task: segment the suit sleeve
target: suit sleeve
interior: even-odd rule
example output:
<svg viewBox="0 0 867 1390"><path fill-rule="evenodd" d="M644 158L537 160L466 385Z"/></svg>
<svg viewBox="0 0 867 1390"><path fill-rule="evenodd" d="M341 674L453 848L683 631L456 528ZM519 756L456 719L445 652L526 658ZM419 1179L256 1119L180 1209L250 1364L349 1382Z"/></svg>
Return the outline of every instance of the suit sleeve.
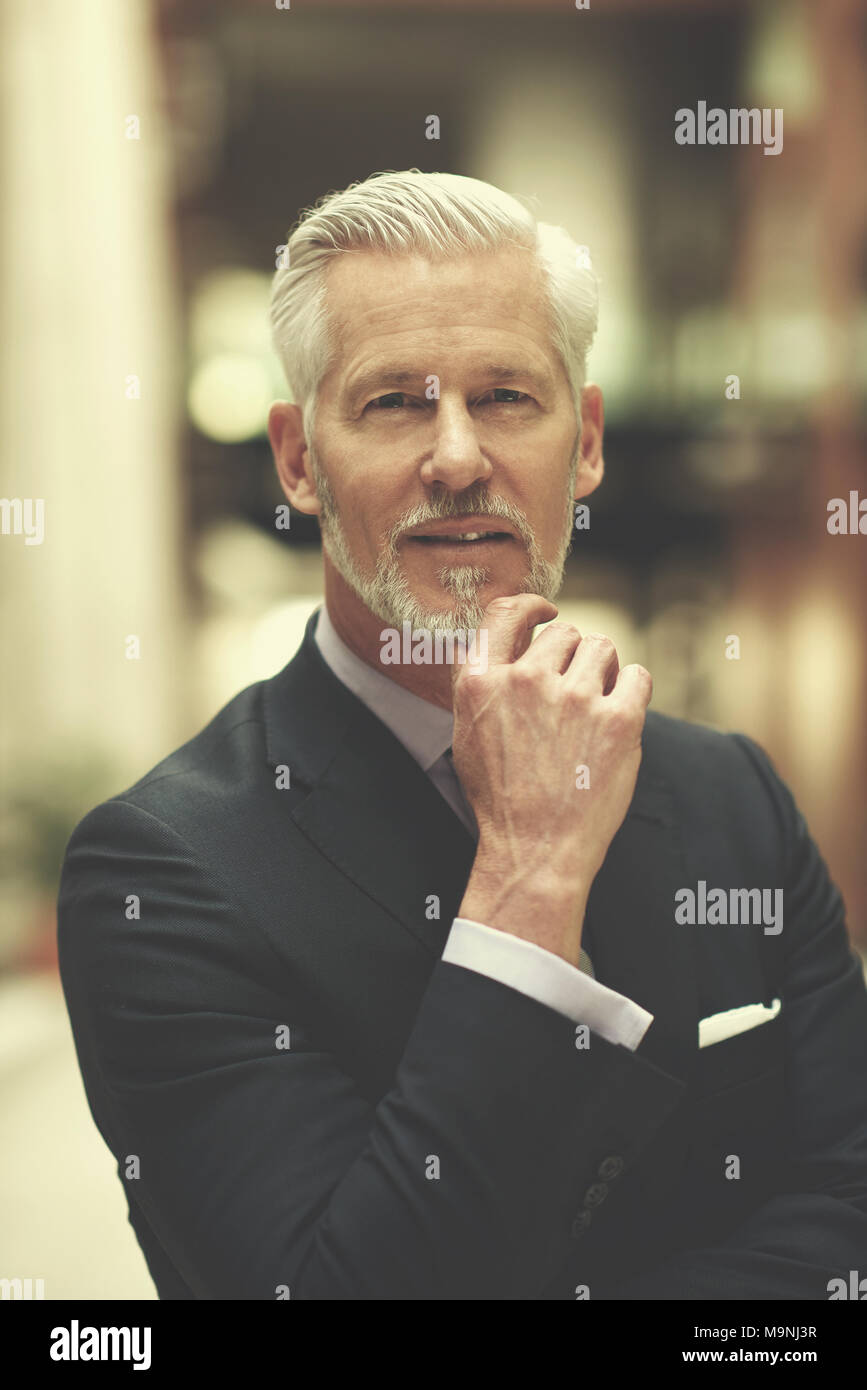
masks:
<svg viewBox="0 0 867 1390"><path fill-rule="evenodd" d="M786 1025L789 1125L793 1148L786 1188L756 1211L717 1247L684 1251L623 1284L609 1295L616 1299L729 1300L827 1300L829 1280L867 1268L867 996L862 965L848 941L843 902L791 796L764 753L750 739L736 738L773 802L789 848L784 892L786 949L781 1013Z"/></svg>
<svg viewBox="0 0 867 1390"><path fill-rule="evenodd" d="M683 1095L683 1083L591 1032L589 1049L577 1049L575 1025L558 1012L493 979L447 962L436 962L387 1094L369 1099L310 1027L310 993L233 899L233 889L176 832L136 804L116 800L97 808L78 827L67 850L58 905L61 973L89 1103L128 1193L195 1299L499 1299L536 1297L571 1249L571 1222L601 1159L613 1150L635 1160Z"/></svg>
<svg viewBox="0 0 867 1390"><path fill-rule="evenodd" d="M576 1023L584 1023L609 1041L635 1051L653 1019L650 1013L625 996L605 986L564 959L532 942L514 936L469 919L459 917L454 919L442 956L444 960L498 980L557 1010Z"/></svg>

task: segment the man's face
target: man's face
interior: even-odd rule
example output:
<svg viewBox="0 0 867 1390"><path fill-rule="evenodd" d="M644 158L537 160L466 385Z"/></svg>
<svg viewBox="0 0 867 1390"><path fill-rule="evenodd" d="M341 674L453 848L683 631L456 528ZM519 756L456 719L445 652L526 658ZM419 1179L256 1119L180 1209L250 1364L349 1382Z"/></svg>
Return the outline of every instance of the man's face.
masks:
<svg viewBox="0 0 867 1390"><path fill-rule="evenodd" d="M460 629L480 626L484 607L495 597L531 590L551 599L559 589L572 529L572 502L578 458L579 432L566 373L552 345L541 279L530 253L517 248L433 264L418 256L395 258L372 252L346 254L330 265L326 292L339 347L320 388L310 457L320 501L323 542L332 564L372 614L389 624ZM459 540L465 532L496 533L488 539Z"/></svg>

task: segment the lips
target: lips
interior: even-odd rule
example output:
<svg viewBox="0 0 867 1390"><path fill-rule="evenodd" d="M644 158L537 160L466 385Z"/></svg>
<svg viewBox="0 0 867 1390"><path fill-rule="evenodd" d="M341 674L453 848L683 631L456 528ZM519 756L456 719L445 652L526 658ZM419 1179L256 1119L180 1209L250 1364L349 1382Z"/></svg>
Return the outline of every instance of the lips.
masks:
<svg viewBox="0 0 867 1390"><path fill-rule="evenodd" d="M513 528L499 518L481 514L476 516L452 517L428 523L424 528L408 534L406 539L426 546L464 546L468 548L483 545L494 545L516 540Z"/></svg>
<svg viewBox="0 0 867 1390"><path fill-rule="evenodd" d="M510 533L491 531L480 532L469 531L458 533L429 533L407 537L417 543L430 546L452 546L457 545L469 547L476 545L491 543L500 543L515 539Z"/></svg>

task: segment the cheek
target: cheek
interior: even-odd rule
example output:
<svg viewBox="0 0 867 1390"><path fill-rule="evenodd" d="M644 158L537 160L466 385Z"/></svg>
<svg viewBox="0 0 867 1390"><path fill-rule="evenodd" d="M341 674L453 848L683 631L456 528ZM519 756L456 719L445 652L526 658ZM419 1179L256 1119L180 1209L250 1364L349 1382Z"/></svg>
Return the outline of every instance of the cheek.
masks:
<svg viewBox="0 0 867 1390"><path fill-rule="evenodd" d="M381 478L372 475L363 479L359 477L351 480L344 487L338 499L344 528L348 536L367 550L370 557L375 559L381 551L385 538L403 512L409 507L405 494L394 494L386 488Z"/></svg>
<svg viewBox="0 0 867 1390"><path fill-rule="evenodd" d="M574 511L571 490L567 493L566 481L565 477L561 486L549 491L544 512L539 519L539 525L535 528L537 540L543 550L552 551L562 542L563 534L567 527L571 527Z"/></svg>
<svg viewBox="0 0 867 1390"><path fill-rule="evenodd" d="M340 481L331 484L342 507L353 514L352 522L378 515L382 517L407 506L407 497L412 491L414 473L406 465L406 455L393 462L389 455L392 451L384 440L380 448L365 441L364 445L356 448L346 444L341 450L341 461L334 469L334 475Z"/></svg>
<svg viewBox="0 0 867 1390"><path fill-rule="evenodd" d="M371 510L375 509L376 483L366 472L346 462L330 467L328 475L329 484L340 514L341 521L346 531L357 531L366 527L366 520Z"/></svg>

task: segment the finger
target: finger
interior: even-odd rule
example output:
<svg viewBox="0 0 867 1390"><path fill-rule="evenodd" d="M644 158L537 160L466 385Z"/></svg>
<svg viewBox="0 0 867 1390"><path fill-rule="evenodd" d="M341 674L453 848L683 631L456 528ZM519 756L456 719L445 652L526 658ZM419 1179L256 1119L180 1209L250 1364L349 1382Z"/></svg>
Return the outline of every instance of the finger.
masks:
<svg viewBox="0 0 867 1390"><path fill-rule="evenodd" d="M613 641L603 633L589 633L584 635L565 674L571 683L596 693L608 694L614 688L619 672L619 661Z"/></svg>
<svg viewBox="0 0 867 1390"><path fill-rule="evenodd" d="M620 671L611 698L643 713L651 701L653 682L651 675L645 668L637 664L629 664Z"/></svg>
<svg viewBox="0 0 867 1390"><path fill-rule="evenodd" d="M530 643L533 630L538 624L549 621L557 615L557 609L554 604L537 594L520 594L495 598L486 608L484 625L487 630L488 665L510 664L525 652Z"/></svg>
<svg viewBox="0 0 867 1390"><path fill-rule="evenodd" d="M581 634L573 624L555 622L550 624L531 642L529 647L520 660L521 665L535 669L543 669L561 674L567 669L581 640Z"/></svg>

